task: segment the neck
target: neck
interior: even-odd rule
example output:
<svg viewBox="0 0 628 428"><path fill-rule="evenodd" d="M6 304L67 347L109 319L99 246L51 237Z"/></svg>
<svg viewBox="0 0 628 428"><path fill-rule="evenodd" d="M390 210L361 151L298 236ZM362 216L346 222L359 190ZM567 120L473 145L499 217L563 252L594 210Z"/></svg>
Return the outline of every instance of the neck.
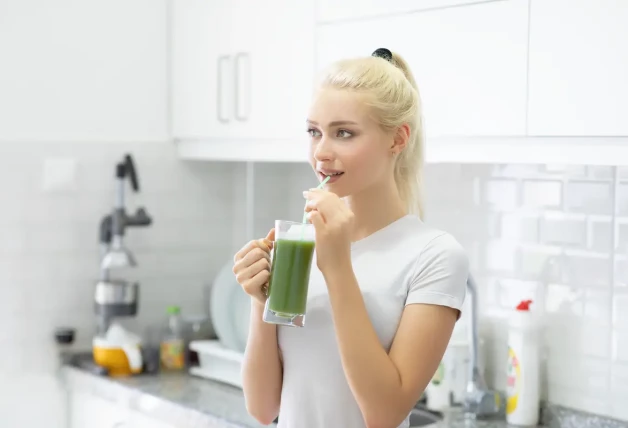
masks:
<svg viewBox="0 0 628 428"><path fill-rule="evenodd" d="M366 237L408 214L408 211L398 192L395 182L392 179L390 182L386 182L364 190L360 193L349 196L345 199L354 216L354 225L353 242L357 241Z"/></svg>

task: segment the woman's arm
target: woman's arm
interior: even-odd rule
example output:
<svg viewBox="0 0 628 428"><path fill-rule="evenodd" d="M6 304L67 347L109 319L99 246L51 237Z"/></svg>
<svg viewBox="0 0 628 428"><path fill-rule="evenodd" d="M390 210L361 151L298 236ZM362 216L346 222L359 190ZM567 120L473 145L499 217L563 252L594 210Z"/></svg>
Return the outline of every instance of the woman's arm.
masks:
<svg viewBox="0 0 628 428"><path fill-rule="evenodd" d="M248 413L261 423L265 425L270 424L278 416L282 386L282 365L279 354L277 336L277 329L276 325L265 323L262 318L264 307L262 303L255 299L251 299L251 312L250 329L245 352L242 370L244 396Z"/></svg>
<svg viewBox="0 0 628 428"><path fill-rule="evenodd" d="M408 305L404 311L389 354L382 346L371 323L356 278L350 265L343 270L338 270L326 277L331 303L335 328L345 375L369 428L395 428L402 422L419 399L443 357L457 318L458 311L449 307L423 304Z"/></svg>
<svg viewBox="0 0 628 428"><path fill-rule="evenodd" d="M468 271L468 260L463 248L452 237L442 234L432 239L418 255L404 310L389 353L383 348L370 321L352 266L351 255L351 236L355 216L337 195L320 189L313 189L303 194L308 201L305 209L316 230L316 246L317 264L325 279L330 298L335 330L345 375L368 428L397 427L409 413L430 380L442 358L454 328L464 296Z"/></svg>

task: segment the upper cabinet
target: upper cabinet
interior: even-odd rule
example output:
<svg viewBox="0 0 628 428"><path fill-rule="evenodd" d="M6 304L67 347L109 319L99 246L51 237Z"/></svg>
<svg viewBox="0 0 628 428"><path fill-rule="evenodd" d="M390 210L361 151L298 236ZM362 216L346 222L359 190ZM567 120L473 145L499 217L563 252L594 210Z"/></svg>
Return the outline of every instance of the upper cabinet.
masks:
<svg viewBox="0 0 628 428"><path fill-rule="evenodd" d="M628 1L620 0L532 0L530 10L529 105L529 135L564 136L628 136Z"/></svg>
<svg viewBox="0 0 628 428"><path fill-rule="evenodd" d="M282 144L291 157L300 150L305 155L305 120L311 93L314 65L314 9L312 1L275 0L258 1L250 0L173 0L171 17L173 136L179 145L181 156L232 159L257 159L277 155L268 151Z"/></svg>
<svg viewBox="0 0 628 428"><path fill-rule="evenodd" d="M304 128L315 73L338 59L369 55L379 47L389 48L406 58L418 83L427 140L426 158L427 162L498 162L615 164L628 162L628 24L628 1L616 0L362 0L302 0L172 0L171 26L172 130L182 158L247 161L305 161L308 143Z"/></svg>
<svg viewBox="0 0 628 428"><path fill-rule="evenodd" d="M498 2L483 3L462 7L449 8L375 19L321 25L317 36L317 65L320 69L333 61L345 57L370 55L376 48L385 47L400 54L408 61L419 87L428 142L440 137L475 136L520 136L525 135L528 4L526 0L511 0Z"/></svg>
<svg viewBox="0 0 628 428"><path fill-rule="evenodd" d="M168 141L167 72L167 46L166 42L167 19L166 0L135 0L36 2L17 0L4 0L0 9L0 140L15 142L28 141Z"/></svg>
<svg viewBox="0 0 628 428"><path fill-rule="evenodd" d="M345 0L341 1L333 0L318 0L317 9L317 18L318 22L325 23L340 21L348 21L381 16L386 16L450 7L481 3L495 0L386 0Z"/></svg>
<svg viewBox="0 0 628 428"><path fill-rule="evenodd" d="M232 95L235 82L233 70L233 54L230 50L231 33L229 0L174 0L171 5L171 27L172 119L172 131L175 137L200 137L212 134L218 136L226 134L227 130L226 125L233 120Z"/></svg>

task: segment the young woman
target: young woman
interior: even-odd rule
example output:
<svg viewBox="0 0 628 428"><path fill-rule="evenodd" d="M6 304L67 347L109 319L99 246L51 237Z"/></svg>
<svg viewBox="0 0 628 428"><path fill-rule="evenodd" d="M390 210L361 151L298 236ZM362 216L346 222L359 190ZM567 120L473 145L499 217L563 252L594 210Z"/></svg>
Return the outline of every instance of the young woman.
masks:
<svg viewBox="0 0 628 428"><path fill-rule="evenodd" d="M235 255L233 270L239 283L252 298L252 314L243 368L243 386L248 412L263 424L270 424L279 414L279 426L287 428L380 428L408 427L408 415L431 379L445 351L464 301L469 261L460 244L449 234L429 227L421 221L420 179L423 144L419 93L408 66L402 58L386 49L378 49L371 56L340 61L325 72L315 94L307 122L311 142L310 163L319 180L332 176L323 189L304 192L307 213L316 233L316 255L310 279L305 328L280 327L262 322L266 286L269 278L269 259L274 237L273 229L264 239L249 242Z"/></svg>

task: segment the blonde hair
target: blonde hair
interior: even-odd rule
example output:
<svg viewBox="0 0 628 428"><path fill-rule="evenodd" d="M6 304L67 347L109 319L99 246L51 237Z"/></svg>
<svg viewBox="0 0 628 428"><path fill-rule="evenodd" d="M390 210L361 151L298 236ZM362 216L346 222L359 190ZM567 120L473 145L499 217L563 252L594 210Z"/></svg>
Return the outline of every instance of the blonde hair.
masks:
<svg viewBox="0 0 628 428"><path fill-rule="evenodd" d="M410 136L406 146L397 157L394 168L394 179L401 198L407 206L408 211L423 217L424 211L422 193L422 175L424 156L424 141L419 91L414 78L407 63L400 55L391 52L393 58L387 59L373 56L347 59L336 62L330 66L320 75L319 86L350 90L365 94L368 105L374 109L375 116L384 130L394 131L404 124L409 124Z"/></svg>

